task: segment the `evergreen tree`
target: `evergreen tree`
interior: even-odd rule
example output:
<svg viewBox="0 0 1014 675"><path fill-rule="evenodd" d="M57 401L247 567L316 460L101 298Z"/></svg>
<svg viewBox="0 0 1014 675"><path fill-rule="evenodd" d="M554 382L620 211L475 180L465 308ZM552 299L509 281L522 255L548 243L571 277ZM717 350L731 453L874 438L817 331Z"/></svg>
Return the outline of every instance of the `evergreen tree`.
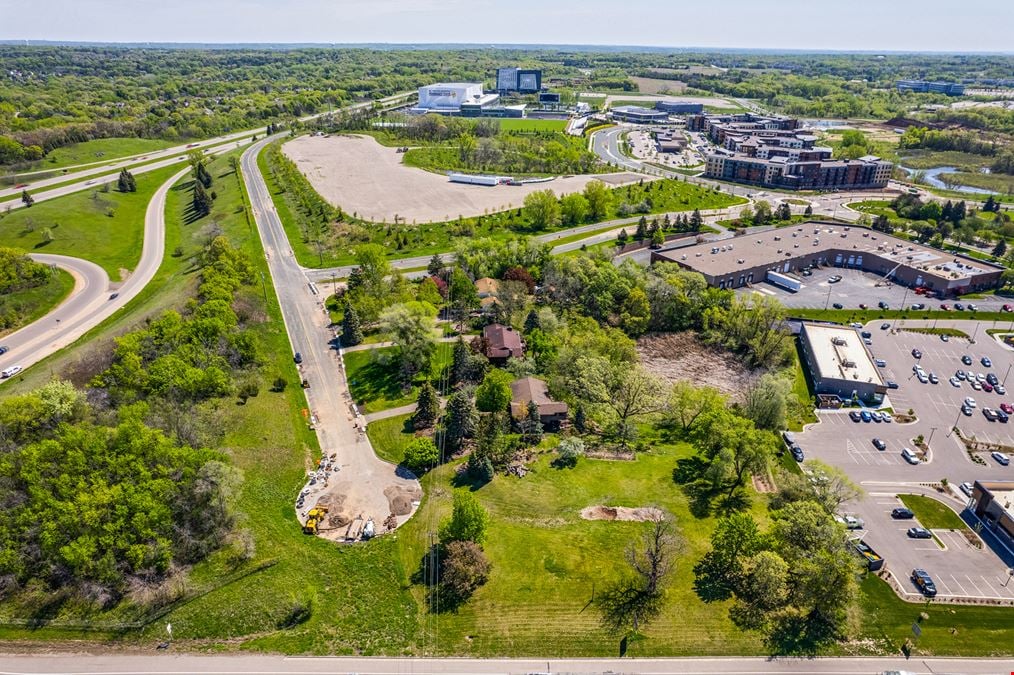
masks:
<svg viewBox="0 0 1014 675"><path fill-rule="evenodd" d="M699 209L695 209L690 219L689 225L692 231L698 231L703 224L703 220L701 215Z"/></svg>
<svg viewBox="0 0 1014 675"><path fill-rule="evenodd" d="M661 229L657 229L652 232L651 239L651 246L656 248L664 245L665 241L665 234Z"/></svg>
<svg viewBox="0 0 1014 675"><path fill-rule="evenodd" d="M636 241L640 241L644 240L647 236L647 221L646 217L642 215L639 220L635 231L634 238Z"/></svg>
<svg viewBox="0 0 1014 675"><path fill-rule="evenodd" d="M523 329L525 333L529 333L533 330L537 329L541 329L541 320L535 309L531 309L526 317Z"/></svg>
<svg viewBox="0 0 1014 675"><path fill-rule="evenodd" d="M472 356L468 347L463 338L459 336L458 340L455 342L452 353L452 360L450 377L452 385L457 385L469 381L471 373L471 364Z"/></svg>
<svg viewBox="0 0 1014 675"><path fill-rule="evenodd" d="M965 201L959 201L954 207L952 215L952 222L956 225L966 218L967 214L967 209Z"/></svg>
<svg viewBox="0 0 1014 675"><path fill-rule="evenodd" d="M133 176L124 167L119 174L117 182L117 189L121 192L132 192L136 191L136 185Z"/></svg>
<svg viewBox="0 0 1014 675"><path fill-rule="evenodd" d="M585 433L587 429L587 423L585 410L583 405L578 404L575 411L574 418L574 428L580 433Z"/></svg>
<svg viewBox="0 0 1014 675"><path fill-rule="evenodd" d="M1005 253L1007 249L1007 245L1005 240L1001 238L997 243L992 251L992 255L996 257L1002 257Z"/></svg>
<svg viewBox="0 0 1014 675"><path fill-rule="evenodd" d="M444 417L444 426L443 431L448 450L456 451L460 450L465 439L474 437L477 429L478 415L472 399L472 392L468 389L463 389L454 393L448 400L446 413Z"/></svg>
<svg viewBox="0 0 1014 675"><path fill-rule="evenodd" d="M813 212L812 205L808 204L805 209L804 211L804 215L808 217L813 215Z"/></svg>
<svg viewBox="0 0 1014 675"><path fill-rule="evenodd" d="M983 212L991 212L995 209L996 203L992 195L989 195L982 208Z"/></svg>
<svg viewBox="0 0 1014 675"><path fill-rule="evenodd" d="M663 229L667 231L672 230L672 222L668 213L666 213L664 217L663 224Z"/></svg>
<svg viewBox="0 0 1014 675"><path fill-rule="evenodd" d="M212 207L212 199L201 182L195 180L193 195L193 208L199 217L207 216L210 212Z"/></svg>
<svg viewBox="0 0 1014 675"><path fill-rule="evenodd" d="M201 162L196 165L195 171L197 180L206 188L210 188L213 181L210 172L208 172L204 162Z"/></svg>
<svg viewBox="0 0 1014 675"><path fill-rule="evenodd" d="M412 419L413 427L417 430L421 430L430 428L434 426L436 422L440 411L439 400L437 393L431 382L427 379L421 387L417 400L417 407Z"/></svg>
<svg viewBox="0 0 1014 675"><path fill-rule="evenodd" d="M951 221L953 218L953 214L954 206L949 199L944 205L941 212L941 220L947 221Z"/></svg>
<svg viewBox="0 0 1014 675"><path fill-rule="evenodd" d="M529 401L528 405L527 414L522 424L522 441L529 445L536 445L541 442L543 435L543 428L537 404L533 401Z"/></svg>
<svg viewBox="0 0 1014 675"><path fill-rule="evenodd" d="M21 199L25 207L31 207L35 202L34 198L29 194L27 190L23 190L21 195Z"/></svg>
<svg viewBox="0 0 1014 675"><path fill-rule="evenodd" d="M358 314L347 298L344 300L341 341L344 347L353 346L361 343L363 339L363 335Z"/></svg>
<svg viewBox="0 0 1014 675"><path fill-rule="evenodd" d="M617 237L617 246L624 246L629 239L629 235L624 227L619 233Z"/></svg>
<svg viewBox="0 0 1014 675"><path fill-rule="evenodd" d="M427 270L431 276L440 276L440 274L444 268L444 261L438 252L430 259Z"/></svg>

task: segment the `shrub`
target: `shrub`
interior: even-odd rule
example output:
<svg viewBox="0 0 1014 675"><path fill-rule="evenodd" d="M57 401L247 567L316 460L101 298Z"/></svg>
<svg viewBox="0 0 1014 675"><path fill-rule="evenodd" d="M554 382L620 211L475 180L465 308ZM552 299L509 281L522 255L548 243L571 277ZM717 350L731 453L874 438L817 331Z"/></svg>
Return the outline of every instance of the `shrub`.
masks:
<svg viewBox="0 0 1014 675"><path fill-rule="evenodd" d="M439 450L431 438L420 437L412 441L405 450L405 454L403 464L416 474L420 474L428 470L438 464L440 459Z"/></svg>

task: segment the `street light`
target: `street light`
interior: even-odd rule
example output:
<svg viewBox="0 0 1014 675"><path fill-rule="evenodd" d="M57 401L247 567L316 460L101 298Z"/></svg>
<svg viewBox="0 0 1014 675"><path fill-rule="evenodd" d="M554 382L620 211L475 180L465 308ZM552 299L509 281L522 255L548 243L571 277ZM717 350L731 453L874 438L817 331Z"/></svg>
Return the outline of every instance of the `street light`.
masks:
<svg viewBox="0 0 1014 675"><path fill-rule="evenodd" d="M1005 386L1007 377L1010 373L1012 367L1014 367L1014 363L1010 364L1009 365L1007 371L1003 379L1002 384L1004 386Z"/></svg>
<svg viewBox="0 0 1014 675"><path fill-rule="evenodd" d="M949 437L953 431L957 430L957 425L960 420L962 413L960 409L955 421L950 430L948 431L947 436Z"/></svg>
<svg viewBox="0 0 1014 675"><path fill-rule="evenodd" d="M1008 579L1001 586L1006 587L1012 577L1014 577L1014 569L1008 569Z"/></svg>
<svg viewBox="0 0 1014 675"><path fill-rule="evenodd" d="M933 435L937 429L937 427L932 427L931 429L931 433L929 438L927 441L927 447L929 447L932 441Z"/></svg>

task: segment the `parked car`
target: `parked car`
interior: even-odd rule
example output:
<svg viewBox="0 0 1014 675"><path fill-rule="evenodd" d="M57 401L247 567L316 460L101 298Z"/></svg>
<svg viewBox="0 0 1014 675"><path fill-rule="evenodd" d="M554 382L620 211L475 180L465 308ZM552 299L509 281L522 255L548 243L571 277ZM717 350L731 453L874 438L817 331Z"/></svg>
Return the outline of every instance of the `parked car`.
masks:
<svg viewBox="0 0 1014 675"><path fill-rule="evenodd" d="M981 391L982 389L982 385L976 380L971 378L970 383L973 389L977 391Z"/></svg>
<svg viewBox="0 0 1014 675"><path fill-rule="evenodd" d="M1004 304L1001 309L1005 312L1010 312L1014 311L1014 306L1013 306L1009 304Z"/></svg>
<svg viewBox="0 0 1014 675"><path fill-rule="evenodd" d="M959 311L963 311L965 310L965 306L961 303L955 303L954 306L955 310Z"/></svg>
<svg viewBox="0 0 1014 675"><path fill-rule="evenodd" d="M987 357L983 356L980 361L983 366L988 368L992 366L991 360Z"/></svg>
<svg viewBox="0 0 1014 675"><path fill-rule="evenodd" d="M861 332L861 337L866 338L871 338L872 336L871 332L865 330Z"/></svg>
<svg viewBox="0 0 1014 675"><path fill-rule="evenodd" d="M966 416L971 416L972 414L972 408L966 405L962 405L961 410L962 413Z"/></svg>
<svg viewBox="0 0 1014 675"><path fill-rule="evenodd" d="M912 310L921 310L925 308L925 304L923 303L914 303L910 306Z"/></svg>
<svg viewBox="0 0 1014 675"><path fill-rule="evenodd" d="M837 302L832 305L834 309L843 309L843 305L841 303L837 303Z"/></svg>
<svg viewBox="0 0 1014 675"><path fill-rule="evenodd" d="M863 422L868 422L872 421L872 416L870 412L866 410L862 410L860 414Z"/></svg>
<svg viewBox="0 0 1014 675"><path fill-rule="evenodd" d="M976 402L974 398L970 397L966 397L964 400L964 405L971 408L975 408L976 406Z"/></svg>
<svg viewBox="0 0 1014 675"><path fill-rule="evenodd" d="M847 529L852 530L864 529L864 521L856 516L849 515L835 517L837 521L845 525Z"/></svg>
<svg viewBox="0 0 1014 675"><path fill-rule="evenodd" d="M949 336L946 334L941 334L940 339L944 342L948 342L949 340Z"/></svg>
<svg viewBox="0 0 1014 675"><path fill-rule="evenodd" d="M871 411L870 415L873 421L880 424L883 420L882 412L881 414L879 411Z"/></svg>
<svg viewBox="0 0 1014 675"><path fill-rule="evenodd" d="M973 483L969 482L964 482L959 485L961 491L967 496L971 497L973 489Z"/></svg>
<svg viewBox="0 0 1014 675"><path fill-rule="evenodd" d="M908 528L907 533L908 537L916 539L930 539L933 535L929 530L920 526Z"/></svg>
<svg viewBox="0 0 1014 675"><path fill-rule="evenodd" d="M1004 412L1008 414L1014 414L1014 407L1009 403L1000 403L1000 409Z"/></svg>
<svg viewBox="0 0 1014 675"><path fill-rule="evenodd" d="M937 589L930 575L922 569L914 569L911 574L911 578L916 587L927 597L933 597L937 595Z"/></svg>
<svg viewBox="0 0 1014 675"><path fill-rule="evenodd" d="M994 391L999 395L1005 395L1006 391L1005 387L1001 384L996 384L994 387Z"/></svg>
<svg viewBox="0 0 1014 675"><path fill-rule="evenodd" d="M895 507L891 513L891 517L895 519L914 519L914 513L909 509L905 507Z"/></svg>
<svg viewBox="0 0 1014 675"><path fill-rule="evenodd" d="M901 454L906 461L911 464L916 465L920 463L918 456L911 449L907 447L903 449Z"/></svg>
<svg viewBox="0 0 1014 675"><path fill-rule="evenodd" d="M917 378L920 382L920 383L925 384L929 382L929 380L925 373L926 372L920 371L916 372Z"/></svg>
<svg viewBox="0 0 1014 675"><path fill-rule="evenodd" d="M991 452L991 457L999 464L1003 466L1008 466L1010 462L1009 456L1002 452L996 451Z"/></svg>
<svg viewBox="0 0 1014 675"><path fill-rule="evenodd" d="M828 278L828 282L831 283L836 283L841 281L843 277L840 275L832 275L832 276Z"/></svg>
<svg viewBox="0 0 1014 675"><path fill-rule="evenodd" d="M881 330L887 330L890 328L890 324L885 322L886 323L882 323L880 327Z"/></svg>
<svg viewBox="0 0 1014 675"><path fill-rule="evenodd" d="M859 309L864 310L868 309L868 306L864 303L860 303L859 305Z"/></svg>
<svg viewBox="0 0 1014 675"><path fill-rule="evenodd" d="M1002 423L1007 423L1009 420L1009 414L1001 410L995 410L994 412L996 416L998 421Z"/></svg>
<svg viewBox="0 0 1014 675"><path fill-rule="evenodd" d="M300 364L303 362L303 358L300 352L295 352L294 357L294 361L296 364Z"/></svg>
<svg viewBox="0 0 1014 675"><path fill-rule="evenodd" d="M950 311L950 308L948 304L944 303L940 304L940 309L944 311Z"/></svg>
<svg viewBox="0 0 1014 675"><path fill-rule="evenodd" d="M853 422L858 422L862 420L861 415L859 411L853 410L848 413Z"/></svg>
<svg viewBox="0 0 1014 675"><path fill-rule="evenodd" d="M881 309L888 309L889 307L888 303L884 302L885 301L881 301L879 302L878 303L878 307Z"/></svg>
<svg viewBox="0 0 1014 675"><path fill-rule="evenodd" d="M886 412L882 412L881 415L882 418L885 423L893 423L893 418L890 414Z"/></svg>
<svg viewBox="0 0 1014 675"><path fill-rule="evenodd" d="M12 377L18 373L23 369L21 365L14 365L0 372L0 378L4 379Z"/></svg>
<svg viewBox="0 0 1014 675"><path fill-rule="evenodd" d="M935 384L939 384L939 379L934 372L929 374L929 379L930 383Z"/></svg>
<svg viewBox="0 0 1014 675"><path fill-rule="evenodd" d="M919 349L915 348L913 348L911 352L913 357L917 359L921 359L922 357L922 353Z"/></svg>
<svg viewBox="0 0 1014 675"><path fill-rule="evenodd" d="M802 449L798 445L794 445L790 448L790 452L795 460L795 461L800 462L804 461L804 454Z"/></svg>
<svg viewBox="0 0 1014 675"><path fill-rule="evenodd" d="M993 372L986 374L986 381L990 384L994 386L999 383L997 376Z"/></svg>
<svg viewBox="0 0 1014 675"><path fill-rule="evenodd" d="M994 388L989 382L983 382L981 385L983 390L987 392L992 392Z"/></svg>
<svg viewBox="0 0 1014 675"><path fill-rule="evenodd" d="M966 375L965 371L961 370L957 370L955 374L955 377L959 380L964 380L966 379Z"/></svg>
<svg viewBox="0 0 1014 675"><path fill-rule="evenodd" d="M786 445L790 447L795 444L795 440L794 433L786 430L782 432L782 437Z"/></svg>
<svg viewBox="0 0 1014 675"><path fill-rule="evenodd" d="M875 361L876 366L882 368L887 366L886 362L884 359L877 358Z"/></svg>
<svg viewBox="0 0 1014 675"><path fill-rule="evenodd" d="M961 356L961 360L963 364L967 365L971 365L972 364L972 360L970 356L966 354Z"/></svg>
<svg viewBox="0 0 1014 675"><path fill-rule="evenodd" d="M886 449L886 443L882 439L878 438L873 438L872 443L877 449L882 451Z"/></svg>
<svg viewBox="0 0 1014 675"><path fill-rule="evenodd" d="M968 310L973 312L978 310L978 306L972 303L968 303L967 308Z"/></svg>
<svg viewBox="0 0 1014 675"><path fill-rule="evenodd" d="M987 420L992 421L996 421L996 414L990 407L985 407L982 409L982 413Z"/></svg>
<svg viewBox="0 0 1014 675"><path fill-rule="evenodd" d="M890 380L886 382L886 386L890 389L899 389L899 385L896 381Z"/></svg>

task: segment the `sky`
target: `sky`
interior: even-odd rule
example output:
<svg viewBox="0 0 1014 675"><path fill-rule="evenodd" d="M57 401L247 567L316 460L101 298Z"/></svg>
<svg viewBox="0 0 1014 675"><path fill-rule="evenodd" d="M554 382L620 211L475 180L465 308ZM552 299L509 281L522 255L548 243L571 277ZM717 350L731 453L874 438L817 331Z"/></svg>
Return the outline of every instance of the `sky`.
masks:
<svg viewBox="0 0 1014 675"><path fill-rule="evenodd" d="M493 43L629 45L688 47L894 51L1014 51L1010 29L1014 24L1014 0L681 0L0 0L0 39L124 42L285 43Z"/></svg>

